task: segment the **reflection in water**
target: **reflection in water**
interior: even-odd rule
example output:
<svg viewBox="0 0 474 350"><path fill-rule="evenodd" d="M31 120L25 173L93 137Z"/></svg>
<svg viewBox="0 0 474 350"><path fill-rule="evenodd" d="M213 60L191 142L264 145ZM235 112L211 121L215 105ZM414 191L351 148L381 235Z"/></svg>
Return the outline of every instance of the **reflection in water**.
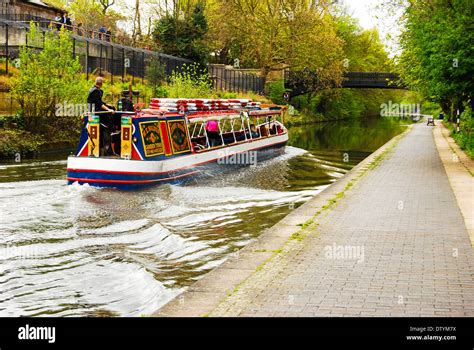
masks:
<svg viewBox="0 0 474 350"><path fill-rule="evenodd" d="M124 315L137 316L154 311L204 274L224 261L229 253L239 249L286 215L294 207L299 206L341 176L371 152L401 131L402 127L387 121L351 121L294 128L290 130L291 145L283 156L226 175L217 175L186 186L160 186L134 192L128 192L65 184L65 160L35 160L20 164L3 163L0 168L0 316L25 316L46 315L65 316L78 315L107 316Z"/></svg>

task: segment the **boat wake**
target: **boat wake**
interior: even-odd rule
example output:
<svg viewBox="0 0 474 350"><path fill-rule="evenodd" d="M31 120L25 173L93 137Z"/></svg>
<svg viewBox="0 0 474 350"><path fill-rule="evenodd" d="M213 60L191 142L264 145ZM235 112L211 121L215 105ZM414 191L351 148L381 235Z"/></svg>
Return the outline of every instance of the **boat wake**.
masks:
<svg viewBox="0 0 474 350"><path fill-rule="evenodd" d="M255 239L262 230L273 225L291 211L322 190L325 185L297 191L288 190L291 173L288 162L307 153L299 148L287 147L286 152L278 157L238 171L184 186L167 185L147 188L133 193L75 184L68 186L63 178L0 183L0 233L0 316L138 316L152 312L182 291L187 286L224 261L230 254Z"/></svg>

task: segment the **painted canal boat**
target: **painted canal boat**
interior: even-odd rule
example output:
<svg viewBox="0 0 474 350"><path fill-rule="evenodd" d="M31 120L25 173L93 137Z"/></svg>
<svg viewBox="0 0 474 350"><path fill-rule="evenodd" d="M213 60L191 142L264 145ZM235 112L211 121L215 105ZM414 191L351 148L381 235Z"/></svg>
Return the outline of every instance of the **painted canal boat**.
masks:
<svg viewBox="0 0 474 350"><path fill-rule="evenodd" d="M250 165L282 153L288 140L288 134L283 122L285 109L278 106L264 106L251 100L161 99L152 99L149 108L134 112L118 112L107 116L110 124L101 113L87 114L82 117L83 123L79 146L76 154L68 157L67 178L69 184L76 183L102 187L112 187L122 189L134 189L152 185L168 183L182 183L210 173L216 176L223 167Z"/></svg>

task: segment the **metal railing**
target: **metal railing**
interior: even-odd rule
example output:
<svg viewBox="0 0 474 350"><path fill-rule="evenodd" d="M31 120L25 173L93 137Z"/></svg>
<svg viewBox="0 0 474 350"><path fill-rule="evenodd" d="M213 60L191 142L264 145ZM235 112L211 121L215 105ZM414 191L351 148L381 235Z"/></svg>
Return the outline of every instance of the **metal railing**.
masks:
<svg viewBox="0 0 474 350"><path fill-rule="evenodd" d="M265 90L265 79L253 74L246 73L239 70L232 69L210 65L209 68L209 74L212 81L213 87L216 90L236 92L247 92L252 91L259 94L264 94Z"/></svg>
<svg viewBox="0 0 474 350"><path fill-rule="evenodd" d="M29 25L31 21L41 28L46 29L59 29L63 28L74 34L87 38L101 40L109 42L113 42L127 45L131 43L131 40L127 38L113 35L112 33L102 32L101 31L83 27L82 25L76 25L72 24L70 25L56 21L52 19L26 14L0 14L0 20L2 21L13 22L17 24Z"/></svg>
<svg viewBox="0 0 474 350"><path fill-rule="evenodd" d="M155 51L122 45L113 41L113 36L108 40L101 40L100 33L96 32L89 32L90 37L84 36L71 30L71 36L73 41L72 54L78 58L86 74L108 74L113 82L114 77L118 76L124 78L129 75L133 82L137 79L144 80L146 68L150 61L153 57L158 58L164 68L166 76L170 77L173 71L181 71L184 65L193 63L193 61L160 53ZM4 21L0 19L0 57L7 58L5 74L9 74L9 69L13 60L19 57L19 51L21 46L33 47L38 49L42 49L42 42L28 42L28 38L26 34L29 29L29 23ZM44 27L40 27L43 32L50 30L55 30L53 21L53 27L49 24ZM18 37L14 40L13 41L13 37Z"/></svg>

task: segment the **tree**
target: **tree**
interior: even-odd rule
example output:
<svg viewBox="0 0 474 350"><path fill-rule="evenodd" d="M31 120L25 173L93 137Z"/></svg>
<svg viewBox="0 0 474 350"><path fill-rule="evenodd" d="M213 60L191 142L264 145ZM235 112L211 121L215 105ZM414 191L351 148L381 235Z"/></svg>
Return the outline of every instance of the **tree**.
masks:
<svg viewBox="0 0 474 350"><path fill-rule="evenodd" d="M134 17L133 28L133 32L132 37L134 42L138 41L141 37L142 33L141 26L140 5L140 0L136 0L134 12L135 12Z"/></svg>
<svg viewBox="0 0 474 350"><path fill-rule="evenodd" d="M271 71L289 68L293 70L302 70L306 68L317 73L323 85L335 80L340 81L342 70L342 41L337 37L334 21L329 11L329 1L322 0L318 2L307 0L213 0L208 8L209 32L208 40L215 56L224 56L229 63L238 58L241 64L248 67L261 69L261 76L266 77Z"/></svg>
<svg viewBox="0 0 474 350"><path fill-rule="evenodd" d="M405 29L401 38L401 42L403 50L400 60L402 78L411 88L421 92L428 99L440 104L445 113L452 116L458 107L462 110L464 103L470 103L474 108L472 96L474 89L474 45L474 33L473 29L474 3L470 0L441 0L437 1L411 0L405 11Z"/></svg>
<svg viewBox="0 0 474 350"><path fill-rule="evenodd" d="M336 17L337 29L337 36L343 40L344 62L344 67L346 71L363 71L370 72L381 71L386 72L394 70L393 63L392 63L376 29L363 30L357 22L357 20L345 14Z"/></svg>
<svg viewBox="0 0 474 350"><path fill-rule="evenodd" d="M44 0L43 2L49 5L53 6L57 8L64 9L66 8L66 0Z"/></svg>
<svg viewBox="0 0 474 350"><path fill-rule="evenodd" d="M108 9L115 4L115 0L97 0L101 6L102 8L102 14L105 15Z"/></svg>
<svg viewBox="0 0 474 350"><path fill-rule="evenodd" d="M54 122L56 118L56 110L58 105L63 105L67 103L83 103L87 89L86 82L82 74L82 68L78 58L73 58L71 54L72 50L72 41L68 32L63 29L58 33L51 31L45 32L43 37L42 33L37 31L36 26L31 22L28 37L29 47L22 47L20 51L20 73L18 77L12 78L11 94L19 104L24 118L26 130L45 133ZM35 46L42 45L43 49L38 51Z"/></svg>
<svg viewBox="0 0 474 350"><path fill-rule="evenodd" d="M207 22L204 12L205 8L205 1L198 1L194 3L191 1L174 1L174 8L173 12L168 12L161 18L155 22L153 36L158 45L164 53L189 59L202 64L207 63L209 51L204 39L208 29Z"/></svg>
<svg viewBox="0 0 474 350"><path fill-rule="evenodd" d="M101 4L95 1L85 0L72 0L66 8L72 16L76 25L81 24L84 29L96 31L102 24L113 32L117 32L117 22L126 18L122 14L110 9L105 11Z"/></svg>

